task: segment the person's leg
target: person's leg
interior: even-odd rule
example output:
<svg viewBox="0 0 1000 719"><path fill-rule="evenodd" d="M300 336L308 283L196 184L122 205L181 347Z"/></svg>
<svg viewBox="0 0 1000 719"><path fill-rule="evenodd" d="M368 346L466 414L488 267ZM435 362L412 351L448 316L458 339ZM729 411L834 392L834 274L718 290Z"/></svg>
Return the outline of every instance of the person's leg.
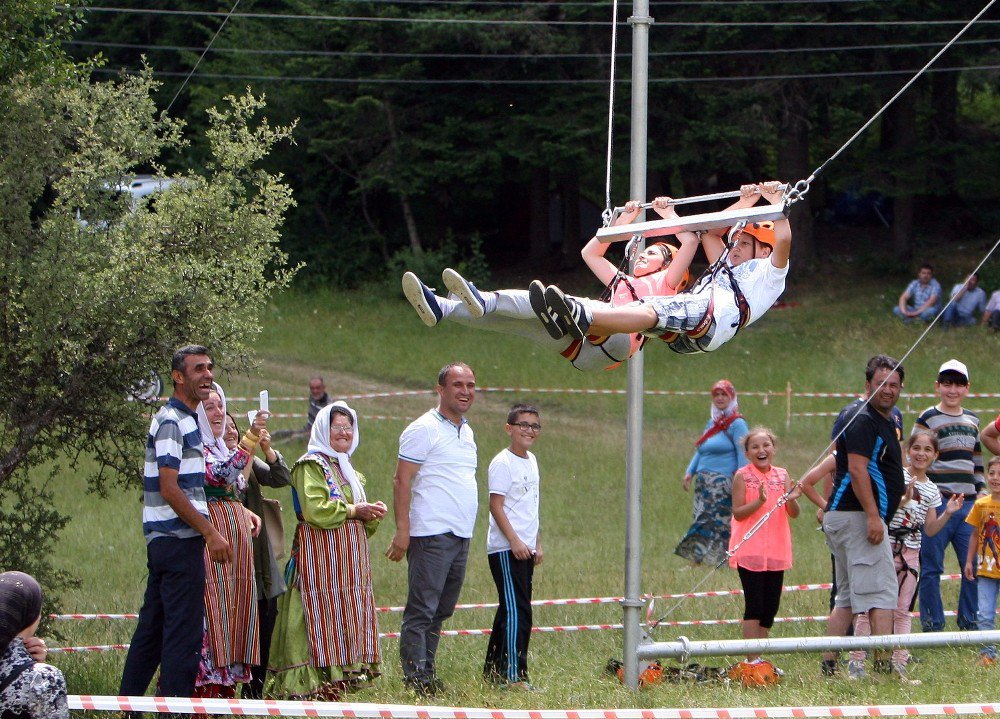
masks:
<svg viewBox="0 0 1000 719"><path fill-rule="evenodd" d="M168 552L163 556L166 566L161 567L161 593L164 610L163 645L160 673L160 689L164 696L193 697L202 650L204 621L205 553L204 540L200 537L191 539L169 539Z"/></svg>
<svg viewBox="0 0 1000 719"><path fill-rule="evenodd" d="M919 315L920 319L927 323L931 322L935 318L940 308L938 307L933 307L926 310Z"/></svg>
<svg viewBox="0 0 1000 719"><path fill-rule="evenodd" d="M263 695L263 685L268 664L272 635L277 615L277 597L269 599L259 599L258 604L258 615L260 623L260 664L251 668L252 677L251 681L243 685L242 697L248 699L261 699Z"/></svg>
<svg viewBox="0 0 1000 719"><path fill-rule="evenodd" d="M759 608L759 620L755 638L767 638L779 608L784 576L784 571L766 571L761 573L761 594Z"/></svg>
<svg viewBox="0 0 1000 719"><path fill-rule="evenodd" d="M959 316L956 304L951 304L943 312L939 321L942 326L946 328L952 326L957 326L959 323Z"/></svg>
<svg viewBox="0 0 1000 719"><path fill-rule="evenodd" d="M942 631L945 624L940 589L940 577L943 571L945 549L951 540L951 536L954 531L953 516L935 536L923 535L920 553L920 561L921 571L918 583L918 593L921 628L923 632ZM947 504L943 501L937 510L939 517ZM963 560L961 566L965 566Z"/></svg>
<svg viewBox="0 0 1000 719"><path fill-rule="evenodd" d="M897 575L899 579L899 593L897 606L893 613L893 634L905 635L911 633L912 627L912 618L910 614L916 592L920 568L919 561L919 550L904 546L896 558ZM904 665L909 661L909 655L906 649L901 648L893 651L892 658L893 664Z"/></svg>
<svg viewBox="0 0 1000 719"><path fill-rule="evenodd" d="M123 670L119 694L125 696L139 696L144 695L160 663L162 650L163 628L163 610L160 586L159 556L162 539L156 539L147 545L147 564L148 576L146 589L136 628L133 634Z"/></svg>
<svg viewBox="0 0 1000 719"><path fill-rule="evenodd" d="M487 647L486 656L483 673L486 680L492 682L501 682L505 680L507 664L507 644L506 639L508 622L511 612L516 612L516 608L509 605L508 579L505 569L509 569L509 558L505 561L503 555L512 555L510 549L502 552L495 552L488 555L488 563L497 589L499 606L496 611Z"/></svg>
<svg viewBox="0 0 1000 719"><path fill-rule="evenodd" d="M447 557L447 572L440 594L438 604L427 633L425 645L425 668L432 679L436 679L435 658L440 636L441 627L444 621L452 616L460 594L465 574L470 540L458 537L450 533L441 535L445 541L443 554Z"/></svg>
<svg viewBox="0 0 1000 719"><path fill-rule="evenodd" d="M404 679L408 682L425 685L431 678L426 663L428 634L436 613L450 565L450 553L445 550L444 534L424 537L411 537L407 552L408 572L408 596L402 619L400 643L400 655Z"/></svg>
<svg viewBox="0 0 1000 719"><path fill-rule="evenodd" d="M960 586L956 620L959 630L967 631L975 629L977 621L978 594L975 581L970 581L965 578L963 573ZM954 530L951 535L951 542L957 556L959 567L964 567L969 545L973 536L974 528L964 520L974 502L966 501L962 509L949 519L949 524L955 523Z"/></svg>
<svg viewBox="0 0 1000 719"><path fill-rule="evenodd" d="M981 631L992 631L995 627L995 621L996 605L1000 580L983 577L979 577L976 582L978 599L977 629ZM980 651L980 656L996 662L997 656L996 645L984 645Z"/></svg>
<svg viewBox="0 0 1000 719"><path fill-rule="evenodd" d="M513 593L517 610L516 615L517 622L515 631L512 632L513 646L513 653L509 655L513 658L510 669L510 675L515 677L514 681L521 682L528 682L528 668L527 655L533 621L531 601L534 564L534 556L524 560L519 560L511 556Z"/></svg>

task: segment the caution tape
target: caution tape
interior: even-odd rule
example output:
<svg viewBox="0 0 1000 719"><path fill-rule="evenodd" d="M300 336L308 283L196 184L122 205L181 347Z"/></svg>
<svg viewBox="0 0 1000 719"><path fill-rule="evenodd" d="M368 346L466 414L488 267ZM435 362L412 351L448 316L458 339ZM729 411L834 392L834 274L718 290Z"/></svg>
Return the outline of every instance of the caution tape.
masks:
<svg viewBox="0 0 1000 719"><path fill-rule="evenodd" d="M123 711L254 716L343 717L350 719L763 719L787 719L841 717L971 716L997 713L1000 709L1000 703L976 703L775 707L604 709L521 709L469 708L360 703L295 701L69 695L68 702L70 710L103 711Z"/></svg>
<svg viewBox="0 0 1000 719"><path fill-rule="evenodd" d="M531 600L531 606L555 606L590 605L616 603L623 601L623 597L594 597L547 599ZM743 589L734 589L655 595L645 595L644 598L659 599L700 598L728 596L739 596L743 594ZM99 613L88 614L82 613L72 614L50 614L49 618L55 620L137 619L138 615L133 613L121 614ZM813 583L809 584L786 585L782 587L782 592L825 590L833 588L831 583ZM469 603L456 605L455 610L474 609L489 609L499 607L497 602L491 603ZM376 607L376 611L382 613L403 612L404 605ZM940 577L941 581L953 581L961 578L960 574L947 574Z"/></svg>
<svg viewBox="0 0 1000 719"><path fill-rule="evenodd" d="M540 626L532 627L531 632L540 634L614 630L624 629L623 623L610 624L569 625L555 626ZM656 626L665 627L720 626L741 624L743 619L707 619L703 620L676 620L659 622ZM69 647L56 647L47 649L50 654L67 653L103 652L129 649L130 644L116 644L112 645L104 645ZM490 636L493 629L485 628L483 629L442 630L440 636L466 637L471 636ZM826 614L789 617L775 617L774 623L822 622L830 617ZM400 639L401 632L385 632L379 634L379 639ZM956 611L945 611L944 616L956 616ZM919 616L917 612L911 612L911 617Z"/></svg>

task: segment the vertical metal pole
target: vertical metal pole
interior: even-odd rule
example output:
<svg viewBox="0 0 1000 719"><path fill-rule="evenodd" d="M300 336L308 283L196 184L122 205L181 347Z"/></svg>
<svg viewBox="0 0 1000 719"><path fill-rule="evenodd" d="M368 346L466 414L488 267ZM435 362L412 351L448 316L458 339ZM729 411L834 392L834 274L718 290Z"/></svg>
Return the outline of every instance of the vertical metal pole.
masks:
<svg viewBox="0 0 1000 719"><path fill-rule="evenodd" d="M625 685L638 690L639 669L637 653L641 637L641 623L644 604L640 598L641 584L641 526L644 364L641 351L628 362L625 511L626 515L625 559L625 579L623 608L624 640L623 660ZM631 128L630 199L646 200L648 88L648 40L650 23L648 0L634 0L633 14L629 21L632 27Z"/></svg>

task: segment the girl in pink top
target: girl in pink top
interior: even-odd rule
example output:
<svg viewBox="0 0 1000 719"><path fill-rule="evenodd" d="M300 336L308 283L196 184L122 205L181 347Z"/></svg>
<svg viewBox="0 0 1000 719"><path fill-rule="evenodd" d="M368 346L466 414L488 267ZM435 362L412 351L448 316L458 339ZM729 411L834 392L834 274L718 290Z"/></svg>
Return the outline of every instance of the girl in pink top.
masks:
<svg viewBox="0 0 1000 719"><path fill-rule="evenodd" d="M732 490L733 511L729 555L730 566L738 570L745 598L742 632L745 639L767 638L779 607L784 571L792 566L791 534L788 519L799 515L798 498L800 491L785 469L772 465L775 449L775 437L769 429L755 426L744 438L745 454L750 463L735 473ZM772 664L770 673L761 671L760 664L771 664L762 660L759 654L747 654L747 660L730 669L730 676L746 683L770 683L777 680ZM779 498L790 492L783 507L776 512L747 539L746 534L767 512L776 508ZM770 681L757 679L774 675Z"/></svg>

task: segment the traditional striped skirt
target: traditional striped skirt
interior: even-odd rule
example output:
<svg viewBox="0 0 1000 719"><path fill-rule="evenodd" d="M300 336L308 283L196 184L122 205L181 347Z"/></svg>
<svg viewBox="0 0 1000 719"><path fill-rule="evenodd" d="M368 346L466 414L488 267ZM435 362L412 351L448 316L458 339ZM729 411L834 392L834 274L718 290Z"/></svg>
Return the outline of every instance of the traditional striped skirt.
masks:
<svg viewBox="0 0 1000 719"><path fill-rule="evenodd" d="M312 663L317 667L344 666L381 662L371 575L369 548L364 522L349 519L338 529L317 529L301 521L297 527L295 558Z"/></svg>
<svg viewBox="0 0 1000 719"><path fill-rule="evenodd" d="M212 562L206 547L205 611L208 637L207 642L211 662L217 669L239 663L254 665L259 664L259 629L257 613L257 593L253 560L252 531L242 504L232 499L211 500L208 504L211 523L231 545L234 560L229 563Z"/></svg>

